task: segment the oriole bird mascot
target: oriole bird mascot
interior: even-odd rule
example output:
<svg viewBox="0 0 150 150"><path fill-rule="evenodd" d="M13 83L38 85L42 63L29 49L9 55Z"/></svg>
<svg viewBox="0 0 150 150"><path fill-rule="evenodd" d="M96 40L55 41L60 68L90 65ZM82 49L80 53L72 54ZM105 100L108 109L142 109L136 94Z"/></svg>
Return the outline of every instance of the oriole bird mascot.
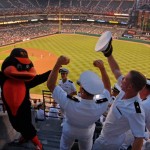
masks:
<svg viewBox="0 0 150 150"><path fill-rule="evenodd" d="M15 130L21 133L20 143L24 140L31 140L36 147L36 150L41 150L44 148L43 147L37 136L36 131L33 125L32 126L31 115L31 103L29 99L29 92L30 88L32 88L46 81L50 73L50 71L48 71L40 75L36 75L36 72L32 62L28 57L28 55L27 51L21 48L14 48L11 52L9 56L4 60L0 73L0 83L2 90L2 98L8 113L9 119L12 125Z"/></svg>

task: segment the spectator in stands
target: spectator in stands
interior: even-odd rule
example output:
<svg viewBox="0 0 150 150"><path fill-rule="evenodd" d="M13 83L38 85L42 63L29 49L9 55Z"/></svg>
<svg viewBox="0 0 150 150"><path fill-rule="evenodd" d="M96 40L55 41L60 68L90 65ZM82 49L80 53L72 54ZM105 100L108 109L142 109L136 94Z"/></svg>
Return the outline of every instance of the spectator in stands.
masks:
<svg viewBox="0 0 150 150"><path fill-rule="evenodd" d="M37 106L37 108L36 119L40 121L44 121L45 118L44 113L44 107L43 103L39 103Z"/></svg>
<svg viewBox="0 0 150 150"><path fill-rule="evenodd" d="M60 72L61 76L62 79L60 79L59 84L59 85L68 95L72 96L77 94L77 92L76 88L74 84L71 80L68 79L68 76L69 70L65 68L61 68L59 72Z"/></svg>
<svg viewBox="0 0 150 150"><path fill-rule="evenodd" d="M150 111L150 79L147 79L146 86L144 87L145 88L140 91L140 96L142 100L142 103L145 111L146 117L145 115L146 121L146 126L149 131L150 131L150 115L149 117Z"/></svg>
<svg viewBox="0 0 150 150"><path fill-rule="evenodd" d="M60 112L60 108L57 107L57 103L54 101L53 103L52 101L52 105L49 109L49 117L56 118L60 118L60 114L59 116Z"/></svg>
<svg viewBox="0 0 150 150"><path fill-rule="evenodd" d="M144 75L137 71L130 71L127 75L123 77L119 67L117 63L112 54L112 48L111 41L110 39L108 46L107 46L105 51L103 51L104 55L107 57L109 65L114 75L118 81L118 83L121 87L121 91L112 105L108 114L100 136L99 137L95 142L93 146L93 150L109 150L107 149L115 150L119 150L120 147L124 141L125 135L125 133L129 130L131 130L135 138L132 146L132 150L141 150L142 145L143 143L143 139L145 135L145 114L140 100L138 96L138 92L143 89L143 88L146 84L146 79Z"/></svg>
<svg viewBox="0 0 150 150"><path fill-rule="evenodd" d="M103 125L105 121L108 113L112 104L114 101L116 97L119 93L121 90L120 86L116 83L113 87L111 93L111 99L110 99L107 111L101 116L100 117L100 121ZM97 95L96 99L98 99L100 95Z"/></svg>
<svg viewBox="0 0 150 150"><path fill-rule="evenodd" d="M147 135L146 134L147 138L146 136L147 140L146 138L147 141L144 141L144 146L142 150L148 150L150 147L150 114L149 116L150 112L150 79L147 79L146 85L140 92L140 96L142 100L143 107L145 112L146 129Z"/></svg>
<svg viewBox="0 0 150 150"><path fill-rule="evenodd" d="M149 117L150 111L150 79L147 79L146 86L139 92L140 96L140 97L142 100L143 110L144 108L145 114L145 118L146 128L145 137L144 144L142 150L146 150L146 149L148 150L148 148L146 147L150 146L150 115ZM130 130L126 133L126 137L123 145L121 146L124 148L132 147L133 141L134 141L134 137L131 131Z"/></svg>
<svg viewBox="0 0 150 150"><path fill-rule="evenodd" d="M60 145L60 149L62 150L66 149L69 150L73 144L75 139L78 139L79 148L82 149L87 150L91 150L93 142L93 135L95 128L95 123L99 118L106 110L108 106L108 99L110 98L110 94L108 90L110 91L110 82L102 61L98 60L94 61L94 66L99 68L100 72L101 71L103 82L101 80L96 74L91 71L86 71L81 74L78 83L80 85L81 101L73 97L69 96L68 97L66 93L60 86L56 86L56 83L58 75L59 70L62 65L66 65L68 64L70 60L66 57L64 56L60 56L57 61L53 69L53 70L49 76L47 83L49 90L53 93L53 97L60 106L64 109L66 113L66 117L63 128L62 133ZM94 95L95 95L99 94L100 92L103 96L104 97L100 100L96 101L93 100ZM106 89L104 89L104 86L105 86ZM104 85L103 84L104 81Z"/></svg>
<svg viewBox="0 0 150 150"><path fill-rule="evenodd" d="M63 79L59 80L59 86L68 94L66 95L74 96L72 95L77 95L77 91L75 86L73 82L70 80L68 80L68 76L69 70L65 68L61 68L59 71L60 75L61 73L61 78ZM63 109L60 107L60 112L62 113L60 113L63 119L64 122L65 117L65 113ZM62 121L61 126L63 126L63 122Z"/></svg>

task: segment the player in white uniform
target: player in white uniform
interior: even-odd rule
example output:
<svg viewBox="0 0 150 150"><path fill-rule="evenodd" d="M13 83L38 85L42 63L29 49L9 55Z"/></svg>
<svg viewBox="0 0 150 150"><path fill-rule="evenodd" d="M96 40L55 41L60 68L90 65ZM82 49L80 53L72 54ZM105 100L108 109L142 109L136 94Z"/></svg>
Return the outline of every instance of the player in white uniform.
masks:
<svg viewBox="0 0 150 150"><path fill-rule="evenodd" d="M119 150L120 147L124 141L125 135L125 133L129 130L131 130L135 138L132 146L132 150L141 150L142 145L143 143L143 139L145 135L145 114L140 100L138 96L138 92L146 85L146 80L145 76L140 73L136 71L131 71L125 76L124 76L121 82L121 88L122 90L116 98L109 111L100 136L99 137L95 142L93 148L93 150ZM111 40L106 49L106 53L105 51L103 51L104 55L108 58L108 62L111 69L116 79L120 79L122 75L119 67L116 61L112 55L111 56L112 50Z"/></svg>
<svg viewBox="0 0 150 150"><path fill-rule="evenodd" d="M59 86L61 86L61 87L67 94L68 95L72 96L77 94L76 88L73 82L72 81L67 79L69 71L69 70L65 68L61 68L59 71L61 75L61 78L63 79L59 80Z"/></svg>
<svg viewBox="0 0 150 150"><path fill-rule="evenodd" d="M95 123L99 118L106 110L108 106L108 100L106 100L110 98L110 92L109 94L110 86L110 82L107 74L102 62L101 60L94 61L94 66L98 67L100 70L102 75L103 83L101 80L96 74L90 71L86 71L81 74L80 77L79 81L81 97L81 102L77 99L70 96L67 96L66 92L59 86L56 86L56 82L58 74L59 69L61 65L65 65L69 63L69 59L68 58L64 56L60 56L57 61L48 79L47 84L48 87L51 92L53 92L53 96L55 99L65 111L66 113L66 117L63 128L62 133L60 145L60 149L63 150L70 150L73 144L75 139L78 139L79 148L82 150L91 150L93 142L93 135L95 128ZM99 94L99 93L104 94L102 95L106 97L95 102L93 99L94 95ZM104 89L104 86L109 90ZM103 84L104 81L104 85Z"/></svg>

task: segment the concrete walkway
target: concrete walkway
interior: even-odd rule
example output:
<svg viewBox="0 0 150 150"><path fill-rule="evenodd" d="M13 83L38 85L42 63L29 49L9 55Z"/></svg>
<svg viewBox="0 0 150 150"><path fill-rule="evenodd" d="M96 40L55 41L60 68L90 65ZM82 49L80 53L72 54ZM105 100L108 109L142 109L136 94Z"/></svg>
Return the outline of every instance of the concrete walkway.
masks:
<svg viewBox="0 0 150 150"><path fill-rule="evenodd" d="M44 147L44 150L59 150L59 148L61 133L62 129L60 125L61 124L61 120L55 119L51 119L43 121L38 121L36 124L36 130L37 128L39 138L42 143ZM8 143L1 149L4 150L33 150L35 149L34 145L30 142L22 144L23 145L14 144L11 142L9 143Z"/></svg>
<svg viewBox="0 0 150 150"><path fill-rule="evenodd" d="M62 132L62 127L60 126L62 121L59 119L49 118L48 120L35 122L32 123L36 125L35 126L38 132L37 133L38 136L43 145L44 149L45 150L59 150L60 140ZM9 121L7 113L0 113L0 150L35 150L35 146L30 142L29 142L19 145L12 142L13 140L18 138L20 134L15 131L12 127ZM99 134L101 129L101 125L98 125L96 129L96 131L94 135L94 139L96 139L97 138ZM76 141L75 143L71 150L78 150L78 145Z"/></svg>

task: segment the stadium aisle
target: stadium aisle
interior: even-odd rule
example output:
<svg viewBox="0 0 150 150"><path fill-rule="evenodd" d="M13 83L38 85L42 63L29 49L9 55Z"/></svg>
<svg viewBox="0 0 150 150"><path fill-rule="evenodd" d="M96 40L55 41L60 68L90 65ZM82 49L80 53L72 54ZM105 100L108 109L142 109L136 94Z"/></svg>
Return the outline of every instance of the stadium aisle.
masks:
<svg viewBox="0 0 150 150"><path fill-rule="evenodd" d="M36 123L36 127L38 131L38 135L40 140L43 144L44 148L44 150L50 150L48 149L55 150L59 150L60 139L61 135L61 131L62 129L60 125L61 124L61 120L54 119L50 119L48 120L43 121L39 121ZM30 142L20 145L10 143L6 144L2 150L34 150L35 148L31 142Z"/></svg>

